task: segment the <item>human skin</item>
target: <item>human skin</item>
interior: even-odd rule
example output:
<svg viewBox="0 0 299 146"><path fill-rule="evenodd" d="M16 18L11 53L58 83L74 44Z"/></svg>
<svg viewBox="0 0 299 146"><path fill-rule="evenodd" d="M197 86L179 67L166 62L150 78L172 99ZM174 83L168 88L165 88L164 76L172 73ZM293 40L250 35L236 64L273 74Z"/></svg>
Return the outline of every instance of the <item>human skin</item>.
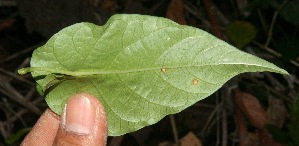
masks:
<svg viewBox="0 0 299 146"><path fill-rule="evenodd" d="M61 116L58 115L49 109L44 112L32 129L21 144L21 146L61 146L87 146L102 146L106 145L107 139L107 120L105 111L103 105L93 96L89 94L83 93L78 93L80 94L73 95L69 98Z"/></svg>

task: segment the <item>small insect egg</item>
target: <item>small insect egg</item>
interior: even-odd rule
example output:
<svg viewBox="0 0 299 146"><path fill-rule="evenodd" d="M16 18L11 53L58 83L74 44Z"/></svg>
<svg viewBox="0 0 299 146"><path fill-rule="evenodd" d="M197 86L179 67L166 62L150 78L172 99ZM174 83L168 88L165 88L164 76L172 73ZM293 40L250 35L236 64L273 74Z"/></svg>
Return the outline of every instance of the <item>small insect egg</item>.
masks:
<svg viewBox="0 0 299 146"><path fill-rule="evenodd" d="M193 85L198 85L198 81L199 83L198 79L193 79L192 82Z"/></svg>
<svg viewBox="0 0 299 146"><path fill-rule="evenodd" d="M168 69L167 68L163 68L160 70L164 73L166 73Z"/></svg>

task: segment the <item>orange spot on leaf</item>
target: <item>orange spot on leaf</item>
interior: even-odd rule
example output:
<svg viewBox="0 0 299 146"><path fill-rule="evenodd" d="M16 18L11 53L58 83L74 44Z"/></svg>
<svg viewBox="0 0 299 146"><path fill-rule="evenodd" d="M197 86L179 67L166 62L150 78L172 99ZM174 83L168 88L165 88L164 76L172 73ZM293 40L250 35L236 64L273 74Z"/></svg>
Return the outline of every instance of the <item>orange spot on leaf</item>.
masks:
<svg viewBox="0 0 299 146"><path fill-rule="evenodd" d="M198 79L193 79L192 82L193 85L198 85L199 81Z"/></svg>
<svg viewBox="0 0 299 146"><path fill-rule="evenodd" d="M168 69L167 68L163 68L160 70L164 73L166 73Z"/></svg>

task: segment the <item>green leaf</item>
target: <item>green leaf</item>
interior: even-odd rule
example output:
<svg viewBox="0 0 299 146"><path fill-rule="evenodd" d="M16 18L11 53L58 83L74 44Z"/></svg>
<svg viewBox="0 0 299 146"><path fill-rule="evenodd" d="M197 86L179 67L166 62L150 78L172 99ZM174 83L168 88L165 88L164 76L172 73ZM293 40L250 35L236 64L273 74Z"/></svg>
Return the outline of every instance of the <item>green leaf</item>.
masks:
<svg viewBox="0 0 299 146"><path fill-rule="evenodd" d="M240 73L258 71L269 71L286 74L287 72L266 61L238 50L204 31L196 28L180 25L168 19L156 17L139 15L113 15L103 27L88 23L80 23L67 27L56 34L43 46L34 51L31 61L31 68L18 70L22 74L30 71L36 80L45 90L46 100L50 108L55 112L60 114L68 97L76 93L85 92L96 96L104 106L108 115L109 135L120 135L137 130L145 126L153 124L160 120L167 115L179 112L198 101L210 95L222 86L227 80ZM52 85L53 81L58 84Z"/></svg>
<svg viewBox="0 0 299 146"><path fill-rule="evenodd" d="M249 43L254 39L257 33L257 31L253 25L251 23L243 21L234 21L226 26L225 30L227 35L236 46L236 47L241 49L242 48Z"/></svg>

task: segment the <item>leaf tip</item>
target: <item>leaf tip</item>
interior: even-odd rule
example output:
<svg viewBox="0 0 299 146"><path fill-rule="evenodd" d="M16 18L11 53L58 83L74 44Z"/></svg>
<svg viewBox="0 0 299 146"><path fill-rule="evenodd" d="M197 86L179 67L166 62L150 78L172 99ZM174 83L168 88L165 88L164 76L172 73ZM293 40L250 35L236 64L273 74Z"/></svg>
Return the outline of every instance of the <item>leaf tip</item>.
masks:
<svg viewBox="0 0 299 146"><path fill-rule="evenodd" d="M284 70L283 74L287 75L291 75L286 71Z"/></svg>
<svg viewBox="0 0 299 146"><path fill-rule="evenodd" d="M286 75L290 75L286 70L282 69L281 69L277 71L279 72L278 73Z"/></svg>

